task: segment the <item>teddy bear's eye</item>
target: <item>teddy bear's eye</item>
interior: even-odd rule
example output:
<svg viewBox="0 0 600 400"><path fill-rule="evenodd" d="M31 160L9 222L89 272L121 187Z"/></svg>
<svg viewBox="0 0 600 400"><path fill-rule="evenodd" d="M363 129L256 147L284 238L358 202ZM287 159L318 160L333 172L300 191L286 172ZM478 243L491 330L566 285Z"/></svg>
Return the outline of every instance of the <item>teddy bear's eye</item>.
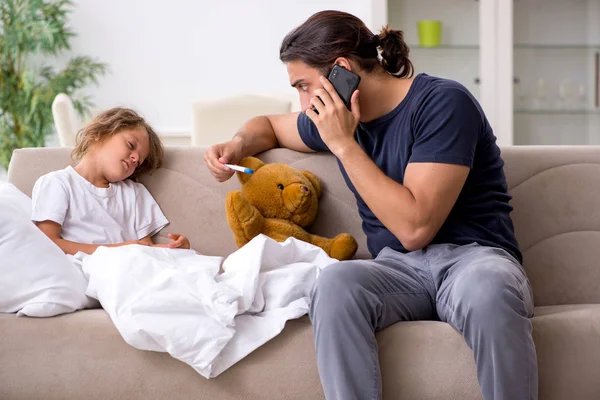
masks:
<svg viewBox="0 0 600 400"><path fill-rule="evenodd" d="M277 188L281 190L285 189L284 188L284 185L280 183L280 184L277 185Z"/></svg>

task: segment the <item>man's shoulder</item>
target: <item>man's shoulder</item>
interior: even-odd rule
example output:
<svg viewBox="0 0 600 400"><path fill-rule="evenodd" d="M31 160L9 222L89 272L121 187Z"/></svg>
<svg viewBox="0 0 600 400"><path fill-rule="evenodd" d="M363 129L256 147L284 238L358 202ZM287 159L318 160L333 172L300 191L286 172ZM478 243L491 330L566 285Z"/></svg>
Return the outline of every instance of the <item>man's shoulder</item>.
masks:
<svg viewBox="0 0 600 400"><path fill-rule="evenodd" d="M447 78L430 75L423 73L419 73L415 78L416 83L423 89L427 89L431 90L436 89L456 89L467 90L465 86L461 83L455 80Z"/></svg>
<svg viewBox="0 0 600 400"><path fill-rule="evenodd" d="M461 83L450 79L442 78L422 74L415 98L414 110L417 116L430 118L434 116L469 114L478 118L483 118L483 111L477 100L471 92Z"/></svg>
<svg viewBox="0 0 600 400"><path fill-rule="evenodd" d="M473 101L475 99L471 92L460 82L450 79L432 76L424 74L419 74L419 76L417 91L421 100L434 100L444 99L449 97L459 99Z"/></svg>

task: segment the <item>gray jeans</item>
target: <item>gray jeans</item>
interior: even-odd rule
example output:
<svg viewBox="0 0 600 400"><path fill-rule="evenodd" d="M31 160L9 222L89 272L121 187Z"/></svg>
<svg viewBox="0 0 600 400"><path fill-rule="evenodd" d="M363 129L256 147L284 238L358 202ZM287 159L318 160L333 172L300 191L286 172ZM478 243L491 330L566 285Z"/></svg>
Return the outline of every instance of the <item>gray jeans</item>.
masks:
<svg viewBox="0 0 600 400"><path fill-rule="evenodd" d="M373 260L350 260L331 265L322 272L313 290L310 314L314 329L318 368L327 400L381 399L381 380L375 332L399 321L440 320L448 323L461 334L474 353L477 375L484 399L537 400L537 361L532 335L533 295L523 267L505 250L473 244L467 245L432 245L422 250L405 254L386 248Z"/></svg>

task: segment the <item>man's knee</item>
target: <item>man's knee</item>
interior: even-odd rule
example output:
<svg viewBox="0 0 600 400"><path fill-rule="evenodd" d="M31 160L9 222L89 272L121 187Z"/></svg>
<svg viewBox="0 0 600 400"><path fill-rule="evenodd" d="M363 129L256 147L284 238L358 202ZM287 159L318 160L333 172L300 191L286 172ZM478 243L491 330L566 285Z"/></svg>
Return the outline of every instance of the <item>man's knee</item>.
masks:
<svg viewBox="0 0 600 400"><path fill-rule="evenodd" d="M321 314L319 313L332 314L343 312L347 312L351 309L357 308L364 299L364 284L370 279L369 268L359 261L344 261L329 266L321 272L315 284L311 298L311 315Z"/></svg>
<svg viewBox="0 0 600 400"><path fill-rule="evenodd" d="M466 307L471 317L477 321L495 321L501 324L515 312L527 317L527 308L524 303L524 289L526 285L524 276L519 276L519 266L509 265L506 261L501 260L497 263L483 263L463 271L460 276L455 288L455 298Z"/></svg>

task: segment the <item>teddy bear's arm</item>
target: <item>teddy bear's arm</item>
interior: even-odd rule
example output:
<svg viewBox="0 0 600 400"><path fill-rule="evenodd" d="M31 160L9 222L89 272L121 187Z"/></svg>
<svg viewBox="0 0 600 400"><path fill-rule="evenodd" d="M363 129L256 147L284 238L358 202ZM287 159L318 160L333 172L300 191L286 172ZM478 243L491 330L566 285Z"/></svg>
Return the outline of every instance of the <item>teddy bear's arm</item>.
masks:
<svg viewBox="0 0 600 400"><path fill-rule="evenodd" d="M256 208L249 203L241 191L233 191L227 194L226 203L226 214L229 225L234 234L236 245L240 248L264 230L265 219Z"/></svg>

